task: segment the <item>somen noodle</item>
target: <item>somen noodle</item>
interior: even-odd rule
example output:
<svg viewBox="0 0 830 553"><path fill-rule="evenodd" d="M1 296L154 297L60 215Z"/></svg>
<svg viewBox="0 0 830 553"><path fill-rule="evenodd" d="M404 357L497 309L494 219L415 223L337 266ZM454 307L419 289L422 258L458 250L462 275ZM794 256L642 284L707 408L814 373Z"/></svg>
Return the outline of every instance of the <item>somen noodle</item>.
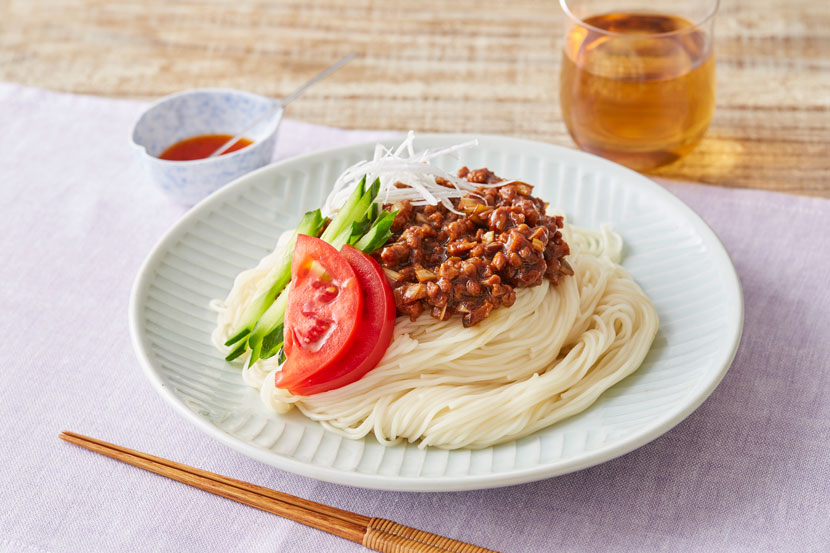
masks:
<svg viewBox="0 0 830 553"><path fill-rule="evenodd" d="M275 387L276 356L243 368L244 382L260 389L263 401L278 413L293 407L330 430L350 438L361 438L372 433L380 443L391 444L404 440L444 448L480 448L525 436L588 408L608 388L636 370L644 359L658 330L658 317L649 299L620 264L623 245L620 236L606 228L596 232L566 224L562 232L571 249L568 260L575 273L554 286L546 281L536 287L519 289L513 307L496 309L489 317L473 327L464 328L457 317L442 321L424 315L412 322L408 317L398 317L392 342L378 366L353 384L307 397L296 396ZM212 303L220 315L212 339L218 350L229 352L223 344L258 287L280 256L288 234L284 234L273 253L263 259L256 268L241 272L226 300Z"/></svg>

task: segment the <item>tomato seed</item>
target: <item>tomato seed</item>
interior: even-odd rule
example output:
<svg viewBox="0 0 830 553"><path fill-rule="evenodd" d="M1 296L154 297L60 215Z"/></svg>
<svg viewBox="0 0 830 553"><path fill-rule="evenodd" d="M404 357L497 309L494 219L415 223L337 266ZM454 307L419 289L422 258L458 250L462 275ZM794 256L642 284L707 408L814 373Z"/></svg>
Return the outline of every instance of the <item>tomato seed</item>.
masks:
<svg viewBox="0 0 830 553"><path fill-rule="evenodd" d="M319 292L316 299L322 303L329 303L335 299L338 296L339 290L336 285L329 285L324 289Z"/></svg>

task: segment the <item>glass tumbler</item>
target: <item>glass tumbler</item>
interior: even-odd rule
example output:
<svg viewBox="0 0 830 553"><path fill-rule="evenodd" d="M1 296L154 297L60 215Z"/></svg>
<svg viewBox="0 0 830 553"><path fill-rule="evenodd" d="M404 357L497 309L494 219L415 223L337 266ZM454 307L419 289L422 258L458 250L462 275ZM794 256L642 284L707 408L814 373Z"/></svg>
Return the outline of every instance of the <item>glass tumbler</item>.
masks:
<svg viewBox="0 0 830 553"><path fill-rule="evenodd" d="M639 171L645 171L673 162L690 152L705 134L713 115L715 100L715 69L713 55L713 23L719 0L559 0L565 14L565 35L560 78L560 100L563 117L573 139L579 147Z"/></svg>

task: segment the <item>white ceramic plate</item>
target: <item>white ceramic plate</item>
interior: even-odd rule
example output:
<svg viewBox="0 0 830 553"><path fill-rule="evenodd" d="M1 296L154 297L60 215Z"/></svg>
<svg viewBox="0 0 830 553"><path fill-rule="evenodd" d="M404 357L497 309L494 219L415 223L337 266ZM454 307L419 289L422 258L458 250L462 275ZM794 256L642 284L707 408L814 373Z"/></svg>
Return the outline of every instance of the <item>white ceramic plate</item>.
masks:
<svg viewBox="0 0 830 553"><path fill-rule="evenodd" d="M373 439L349 440L327 431L295 411L285 416L274 415L262 405L257 391L243 384L238 368L224 362L208 338L217 319L207 306L212 298L225 298L237 273L252 266L271 251L280 232L296 225L302 213L320 206L335 179L347 166L372 155L374 143L338 148L277 163L247 175L215 193L189 212L164 236L143 265L134 284L130 309L131 334L136 352L151 383L176 410L206 434L251 457L284 470L327 481L370 488L411 491L446 491L495 487L543 479L595 465L624 454L660 436L690 414L715 389L733 359L742 330L743 308L739 282L728 256L715 234L690 208L654 182L619 165L585 153L547 144L497 136L479 136L480 147L438 162L447 168L486 166L501 176L520 179L535 185L536 194L565 212L573 223L594 228L606 221L626 240L624 265L654 302L662 325L646 361L637 372L610 389L587 411L526 438L481 450L421 449L411 443L385 448ZM436 134L417 137L417 149L461 143L474 136Z"/></svg>

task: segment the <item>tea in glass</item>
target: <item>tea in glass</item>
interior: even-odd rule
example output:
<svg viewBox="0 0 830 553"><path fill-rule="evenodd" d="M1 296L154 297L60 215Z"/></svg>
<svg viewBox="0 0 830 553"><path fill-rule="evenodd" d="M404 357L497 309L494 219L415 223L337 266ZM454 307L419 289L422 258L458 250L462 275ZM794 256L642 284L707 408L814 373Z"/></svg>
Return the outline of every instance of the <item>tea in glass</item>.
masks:
<svg viewBox="0 0 830 553"><path fill-rule="evenodd" d="M581 148L641 171L648 170L671 162L690 152L704 136L713 115L715 98L715 75L710 21L718 3L713 0L710 14L698 23L679 15L640 11L617 10L578 16L570 9L577 3L584 14L591 5L608 7L625 2L571 2L560 0L569 16L563 54L560 81L560 99L563 116L572 137ZM669 4L675 7L684 3L680 1Z"/></svg>

